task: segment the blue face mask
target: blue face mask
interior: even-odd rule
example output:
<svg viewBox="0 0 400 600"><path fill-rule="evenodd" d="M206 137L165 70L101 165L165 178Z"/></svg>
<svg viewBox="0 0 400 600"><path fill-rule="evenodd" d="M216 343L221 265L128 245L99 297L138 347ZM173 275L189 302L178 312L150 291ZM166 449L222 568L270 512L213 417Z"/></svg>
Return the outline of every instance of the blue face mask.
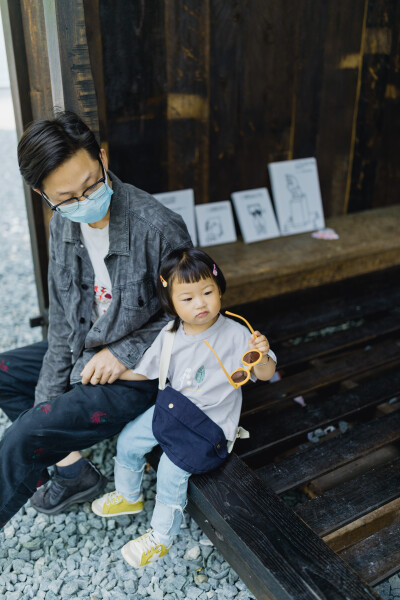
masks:
<svg viewBox="0 0 400 600"><path fill-rule="evenodd" d="M61 216L75 222L94 223L104 218L109 208L112 194L114 193L108 184L107 177L106 173L106 180L98 189L83 200L76 203L79 206L71 213L71 207L76 205L59 206L57 209Z"/></svg>

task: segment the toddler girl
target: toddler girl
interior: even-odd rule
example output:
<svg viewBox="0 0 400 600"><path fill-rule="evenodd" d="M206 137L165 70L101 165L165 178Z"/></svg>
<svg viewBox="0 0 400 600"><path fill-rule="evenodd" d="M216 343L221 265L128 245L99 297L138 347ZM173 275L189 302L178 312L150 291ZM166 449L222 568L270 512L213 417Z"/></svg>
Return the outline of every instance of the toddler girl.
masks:
<svg viewBox="0 0 400 600"><path fill-rule="evenodd" d="M179 532L186 503L188 480L191 473L207 471L226 457L237 437L242 398L241 387L249 378L268 380L274 375L276 359L265 336L251 329L252 336L244 325L220 314L221 298L226 286L222 272L207 254L197 248L186 248L173 251L163 263L160 270L159 293L163 308L176 319L166 325L135 367L134 372L128 371L121 377L138 380L159 378L159 387L164 388L163 379L167 376L170 386L164 390L176 395L175 399L163 403L164 410L173 412L184 410L193 428L199 414L203 417L198 424L211 436L217 435L213 456L203 469L191 466L196 462L209 459L202 451L203 438L197 439L179 454L188 429L171 433L169 422L164 427L167 440L160 434L164 418L169 419L168 412L158 415L153 424L154 406L124 427L118 439L115 463L115 490L92 502L92 509L98 516L111 517L121 514L135 514L143 509L144 503L141 484L146 461L145 455L160 442L163 451L157 471L157 496L149 530L142 536L127 543L122 549L122 555L131 566L140 567L154 561L168 553L174 538ZM156 416L159 409L160 391L156 404ZM245 367L239 365L241 358Z"/></svg>

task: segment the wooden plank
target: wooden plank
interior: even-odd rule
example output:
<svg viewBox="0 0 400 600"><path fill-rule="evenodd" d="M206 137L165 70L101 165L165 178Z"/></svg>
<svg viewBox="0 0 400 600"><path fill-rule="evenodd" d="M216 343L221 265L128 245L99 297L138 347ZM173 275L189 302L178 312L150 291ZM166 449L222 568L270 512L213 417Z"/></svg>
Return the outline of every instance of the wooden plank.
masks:
<svg viewBox="0 0 400 600"><path fill-rule="evenodd" d="M371 585L377 585L379 582L397 572L398 572L400 564L400 522L397 521L391 525L379 531L340 553L339 556L354 569L356 570L360 577Z"/></svg>
<svg viewBox="0 0 400 600"><path fill-rule="evenodd" d="M236 452L251 465L260 466L265 464L264 455L271 455L282 443L294 445L304 440L306 433L320 427L324 427L341 419L347 419L395 396L400 391L400 370L396 369L381 376L359 384L356 388L325 398L318 397L307 401L307 405L303 408L296 404L285 406L283 410L274 412L266 412L247 418L241 418L241 424L250 431L251 437L247 440L237 440L235 447Z"/></svg>
<svg viewBox="0 0 400 600"><path fill-rule="evenodd" d="M312 289L289 293L275 298L262 299L255 303L238 307L232 307L232 312L237 312L248 319L254 327L267 332L269 339L283 341L331 326L337 325L351 320L355 320L398 307L400 303L400 268L394 268L322 286L317 289ZM378 288L380 293L376 294Z"/></svg>
<svg viewBox="0 0 400 600"><path fill-rule="evenodd" d="M399 520L400 498L397 498L391 502L382 506L362 517L323 537L323 541L328 544L330 548L336 552L340 552L345 549L375 533L380 529L386 527Z"/></svg>
<svg viewBox="0 0 400 600"><path fill-rule="evenodd" d="M399 161L396 156L398 146L397 141L400 137L400 114L398 110L398 99L400 95L400 71L398 67L398 58L400 54L400 6L399 2L392 2L391 7L391 21L386 21L385 14L389 16L388 12L382 13L383 29L388 28L391 35L391 42L390 53L387 57L387 68L384 74L385 80L384 98L382 98L381 111L379 121L379 127L374 138L374 143L376 150L376 163L374 187L374 194L372 198L373 206L379 206L390 205L398 202L397 190L399 189L400 177ZM372 8L374 3L370 2Z"/></svg>
<svg viewBox="0 0 400 600"><path fill-rule="evenodd" d="M319 535L325 535L386 503L390 502L399 496L400 475L400 457L384 466L372 469L367 473L352 480L342 484L320 496L306 502L296 508L296 513Z"/></svg>
<svg viewBox="0 0 400 600"><path fill-rule="evenodd" d="M167 118L165 23L165 2L105 2L101 1L99 6L103 52L105 92L109 147L111 162L110 168L125 182L133 184L152 193L166 191L168 187L167 142Z"/></svg>
<svg viewBox="0 0 400 600"><path fill-rule="evenodd" d="M325 214L329 216L345 214L347 211L345 205L347 189L351 171L354 139L354 123L357 114L359 99L359 75L366 8L365 3L358 0L351 0L340 6L335 0L328 0L327 5L327 24L323 60L323 78L318 119L318 133L316 154L321 185L321 192L324 199ZM341 124L340 128L332 127L332 123L337 121Z"/></svg>
<svg viewBox="0 0 400 600"><path fill-rule="evenodd" d="M387 268L400 265L400 237L398 233L400 221L400 205L382 209L378 209L327 219L327 225L334 228L340 236L339 240L329 242L312 238L309 233L274 239L247 245L240 242L208 248L207 250L221 267L227 279L227 290L223 298L224 306L231 306L275 296L292 291L302 290Z"/></svg>
<svg viewBox="0 0 400 600"><path fill-rule="evenodd" d="M192 477L189 482L189 503L188 508L223 555L232 565L258 599L265 598L303 600L354 598L360 599L380 597L364 583L294 514L292 510L233 454L226 463L211 474Z"/></svg>
<svg viewBox="0 0 400 600"><path fill-rule="evenodd" d="M209 0L198 1L194 0L171 0L165 4L165 31L166 53L167 87L168 177L168 190L194 188L196 200L201 203L209 201L209 86L210 52L209 27L210 27Z"/></svg>
<svg viewBox="0 0 400 600"><path fill-rule="evenodd" d="M399 45L400 17L398 2L394 0L367 0L367 15L365 41L363 49L360 96L356 128L354 155L349 203L349 211L388 205L398 200L390 189L398 187L400 179L400 170L397 162L390 156L397 144L400 121L393 102L399 93L400 79L397 66Z"/></svg>
<svg viewBox="0 0 400 600"><path fill-rule="evenodd" d="M92 130L100 141L97 103L87 43L83 0L71 0L67 3L60 0L43 0L49 62L53 101L55 106L76 112Z"/></svg>
<svg viewBox="0 0 400 600"><path fill-rule="evenodd" d="M336 353L342 350L350 348L359 344L378 340L400 329L400 320L398 312L395 312L380 318L376 317L367 321L358 326L354 326L342 331L328 335L293 346L288 347L280 344L272 344L273 349L279 358L279 368L281 369L290 365L303 363L317 357L320 357L334 351Z"/></svg>
<svg viewBox="0 0 400 600"><path fill-rule="evenodd" d="M400 360L400 339L393 338L358 350L354 350L343 357L337 358L325 365L321 365L317 369L311 368L268 385L264 384L256 385L250 393L248 393L242 409L242 418L255 414L280 402L327 386L349 378L353 379L376 368L396 363Z"/></svg>
<svg viewBox="0 0 400 600"><path fill-rule="evenodd" d="M371 452L316 478L303 487L303 491L311 497L319 496L345 482L360 476L369 471L396 459L400 456L400 451L395 444L391 444L372 450Z"/></svg>
<svg viewBox="0 0 400 600"><path fill-rule="evenodd" d="M83 0L85 22L87 42L94 87L96 93L98 113L100 144L105 148L108 154L108 131L105 89L103 54L103 47L100 14L100 0Z"/></svg>
<svg viewBox="0 0 400 600"><path fill-rule="evenodd" d="M18 0L1 0L2 21L3 25L17 133L18 140L25 129L35 118L49 116L45 113L49 107L48 70L46 59L41 57L43 46L43 15L40 5L29 6L29 14L25 3ZM48 260L46 216L48 212L38 200L37 195L23 182L25 201L27 213L34 270L40 315L45 325L48 305L47 270ZM47 327L43 327L43 335ZM36 30L34 25L36 20Z"/></svg>
<svg viewBox="0 0 400 600"><path fill-rule="evenodd" d="M212 196L218 199L228 198L233 191L268 186L267 163L292 158L293 132L297 125L293 108L296 82L303 58L298 49L298 33L301 28L301 20L305 3L301 2L295 5L289 0L272 1L252 0L251 4L244 2L225 2L225 6L231 5L231 31L229 37L231 47L227 50L221 24L219 39L214 35L216 56L224 55L224 79L220 78L218 60L215 65L215 85L212 90L219 89L219 94L212 103L215 116L219 117L217 123L223 125L214 134L212 142L218 145L219 153L215 152L213 159L213 176L224 183ZM282 69L281 57L286 55L291 57ZM224 100L222 105L218 100Z"/></svg>
<svg viewBox="0 0 400 600"><path fill-rule="evenodd" d="M346 464L400 438L400 411L397 412L368 422L356 425L351 430L332 439L321 442L314 446L279 461L265 465L257 473L277 494L294 488L330 471Z"/></svg>

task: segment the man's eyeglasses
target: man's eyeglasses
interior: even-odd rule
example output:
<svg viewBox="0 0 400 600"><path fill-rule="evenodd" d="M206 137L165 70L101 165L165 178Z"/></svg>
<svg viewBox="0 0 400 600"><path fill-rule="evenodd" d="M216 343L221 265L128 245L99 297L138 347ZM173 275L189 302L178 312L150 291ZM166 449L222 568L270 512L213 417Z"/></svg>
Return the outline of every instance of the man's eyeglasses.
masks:
<svg viewBox="0 0 400 600"><path fill-rule="evenodd" d="M60 206L63 206L62 212L65 213L71 214L77 210L80 201L82 197L88 199L90 195L97 191L104 184L106 180L106 176L105 172L104 167L101 161L99 160L102 169L103 175L98 181L87 188L84 191L79 197L73 197L63 201L57 204L53 204L44 192L40 192L43 198L46 202L52 211L56 211Z"/></svg>
<svg viewBox="0 0 400 600"><path fill-rule="evenodd" d="M225 369L217 354L208 342L204 340L205 343L215 355L220 365L232 386L236 389L245 384L249 380L250 376L251 368L258 364L261 360L262 354L259 350L254 348L243 354L241 361L246 367L240 367L230 374ZM236 314L226 311L225 314L236 317L245 322L252 334L254 334L254 330L246 319Z"/></svg>

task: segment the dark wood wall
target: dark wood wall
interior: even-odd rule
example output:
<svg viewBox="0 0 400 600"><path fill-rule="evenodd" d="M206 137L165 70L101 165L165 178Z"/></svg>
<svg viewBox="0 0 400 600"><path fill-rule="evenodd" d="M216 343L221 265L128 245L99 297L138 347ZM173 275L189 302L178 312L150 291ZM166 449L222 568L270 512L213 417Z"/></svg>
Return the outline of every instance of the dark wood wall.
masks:
<svg viewBox="0 0 400 600"><path fill-rule="evenodd" d="M127 0L115 2L85 1L86 23L97 10L101 25L101 38L93 45L88 31L90 55L103 56L105 105L111 166L124 179L153 193L193 186L197 203L228 199L232 191L268 185L267 163L272 161L317 156L325 214L329 216L398 202L400 173L399 52L400 4L397 0L193 0Z"/></svg>

